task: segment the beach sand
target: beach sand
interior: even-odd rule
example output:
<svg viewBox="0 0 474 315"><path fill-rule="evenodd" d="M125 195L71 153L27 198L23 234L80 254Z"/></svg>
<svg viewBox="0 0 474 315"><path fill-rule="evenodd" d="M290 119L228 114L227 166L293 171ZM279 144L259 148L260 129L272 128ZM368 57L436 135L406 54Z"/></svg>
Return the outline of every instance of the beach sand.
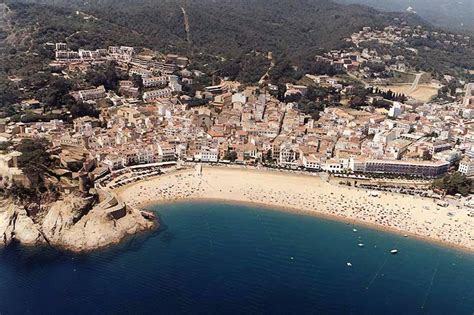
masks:
<svg viewBox="0 0 474 315"><path fill-rule="evenodd" d="M367 190L337 185L324 181L317 175L313 176L273 171L260 171L234 168L204 167L201 173L193 169L181 170L123 187L115 191L121 199L131 206L142 207L153 204L171 202L182 200L211 200L244 203L250 203L285 209L289 211L297 211L343 221L369 225L376 228L418 237L470 251L474 251L474 218L469 217L466 210L458 209L454 206L440 207L431 199L405 195L379 192L379 197L370 197Z"/></svg>

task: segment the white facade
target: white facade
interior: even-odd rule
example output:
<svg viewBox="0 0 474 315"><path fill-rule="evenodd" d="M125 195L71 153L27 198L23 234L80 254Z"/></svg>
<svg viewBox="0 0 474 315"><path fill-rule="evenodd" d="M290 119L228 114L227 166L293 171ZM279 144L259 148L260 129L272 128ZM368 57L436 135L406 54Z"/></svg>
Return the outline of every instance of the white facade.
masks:
<svg viewBox="0 0 474 315"><path fill-rule="evenodd" d="M153 87L157 86L164 85L167 83L167 77L163 76L159 76L161 77L143 77L142 81L144 87Z"/></svg>
<svg viewBox="0 0 474 315"><path fill-rule="evenodd" d="M195 155L195 158L203 162L218 162L218 159L219 153L217 149L214 149L205 147L204 149L203 147L197 155Z"/></svg>
<svg viewBox="0 0 474 315"><path fill-rule="evenodd" d="M172 96L172 92L171 89L167 88L162 89L144 92L143 96L143 100L146 102L147 102L162 98L168 98Z"/></svg>
<svg viewBox="0 0 474 315"><path fill-rule="evenodd" d="M309 156L307 156L303 155L302 159L304 168L310 170L314 170L316 171L321 170L321 164L320 160L311 155Z"/></svg>
<svg viewBox="0 0 474 315"><path fill-rule="evenodd" d="M470 159L468 158L462 160L459 165L458 171L463 174L467 176L471 176L474 175L474 159Z"/></svg>

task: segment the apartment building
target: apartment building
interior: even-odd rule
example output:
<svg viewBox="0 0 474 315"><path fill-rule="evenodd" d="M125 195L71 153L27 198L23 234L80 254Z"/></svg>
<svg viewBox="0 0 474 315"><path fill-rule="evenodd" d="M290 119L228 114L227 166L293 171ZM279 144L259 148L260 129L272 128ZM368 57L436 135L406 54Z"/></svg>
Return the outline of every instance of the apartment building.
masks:
<svg viewBox="0 0 474 315"><path fill-rule="evenodd" d="M71 95L78 101L85 101L83 102L90 101L94 101L105 97L106 95L106 91L104 87L105 86L100 86L94 89L81 90L76 92L72 92Z"/></svg>
<svg viewBox="0 0 474 315"><path fill-rule="evenodd" d="M143 77L142 81L143 83L143 87L147 88L152 87L163 86L167 84L168 80L169 79L165 76L157 76L159 77L154 76L152 77Z"/></svg>
<svg viewBox="0 0 474 315"><path fill-rule="evenodd" d="M460 162L458 170L461 173L467 176L473 176L474 174L474 159L469 157L463 158Z"/></svg>
<svg viewBox="0 0 474 315"><path fill-rule="evenodd" d="M364 171L366 173L376 173L400 175L405 175L425 177L436 177L440 176L444 174L448 171L449 166L449 162L439 161L435 162L423 161L409 161L387 160L369 160L371 161L366 161Z"/></svg>
<svg viewBox="0 0 474 315"><path fill-rule="evenodd" d="M162 98L168 98L172 96L172 90L169 88L163 88L165 89L161 89L149 91L143 93L143 100L146 102L148 102Z"/></svg>

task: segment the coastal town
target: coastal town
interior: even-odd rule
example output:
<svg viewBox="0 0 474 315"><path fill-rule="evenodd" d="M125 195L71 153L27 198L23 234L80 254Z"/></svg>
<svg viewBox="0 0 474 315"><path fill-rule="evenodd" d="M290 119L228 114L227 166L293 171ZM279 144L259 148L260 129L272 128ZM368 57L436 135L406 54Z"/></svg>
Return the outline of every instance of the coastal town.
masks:
<svg viewBox="0 0 474 315"><path fill-rule="evenodd" d="M0 280L0 314L16 314L474 314L474 18L474 0L178 0L0 0Z"/></svg>
<svg viewBox="0 0 474 315"><path fill-rule="evenodd" d="M0 120L0 168L1 172L0 185L6 189L14 187L30 187L36 185L21 166L23 153L15 148L28 140L46 140L48 152L58 162L46 172L42 179L62 193L100 194L102 190L111 194L106 208L113 221L125 216L125 205L113 195L115 190L132 183L159 176L169 171L199 165L249 168L293 172L317 176L336 185L353 186L368 192L379 190L434 198L436 208L451 206L462 212L464 223L456 226L451 238L441 238L468 247L472 246L473 236L462 230L473 223L474 201L469 197L470 190L450 196L448 190L432 185L433 181L451 173L462 174L466 179L474 175L474 132L471 127L474 116L474 84L448 75L440 79L417 71L411 64L411 58L418 52L409 45L409 39L435 37L443 45L470 45L470 37L426 32L421 28L392 26L378 31L367 26L347 39L352 48L330 51L315 57L316 67L326 73L306 73L299 81L275 85L265 75L258 85L246 84L213 75L211 85L198 84L206 74L199 70L188 57L175 54L162 54L143 48L120 46L112 46L94 50L71 50L65 42L44 44L54 54L49 66L55 77L65 80L74 79L79 81L99 67L113 66L114 71L122 73L114 88L102 84L96 86L89 83L67 92L75 103L87 109L85 113L68 120L58 119L22 121L25 117L45 114L45 104L35 99L24 99L16 105L20 120L13 120L5 112ZM373 42L391 47L393 54L381 52L364 44ZM57 105L51 112L68 117L72 117L72 110ZM422 86L433 91L428 100L416 93ZM418 227L407 231L429 237L433 234L421 231ZM381 211L369 221L375 224L385 215ZM409 82L396 84L394 77L409 77ZM316 200L306 205L293 205L301 208L318 207ZM400 229L404 218L398 217L392 225ZM123 200L139 207L134 195ZM357 214L356 218L365 221L369 216ZM448 84L451 88L444 94L440 92Z"/></svg>

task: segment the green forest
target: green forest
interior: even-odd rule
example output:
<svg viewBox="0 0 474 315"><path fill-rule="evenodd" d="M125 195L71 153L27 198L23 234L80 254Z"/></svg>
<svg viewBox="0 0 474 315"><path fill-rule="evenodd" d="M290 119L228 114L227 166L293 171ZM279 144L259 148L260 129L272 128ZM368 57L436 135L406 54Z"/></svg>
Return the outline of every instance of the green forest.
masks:
<svg viewBox="0 0 474 315"><path fill-rule="evenodd" d="M286 81L297 81L304 73L321 66L314 64L314 56L328 50L342 48L349 44L344 39L364 26L382 27L404 21L412 25L427 25L415 15L399 13L382 13L370 8L356 5L346 6L327 0L274 0L270 1L254 0L190 0L186 1L154 0L105 0L94 2L84 2L76 0L7 0L11 27L2 29L1 38L5 46L0 55L0 98L2 105L14 103L19 86L10 79L32 77L48 71L47 65L53 57L51 49L45 44L65 41L71 49L95 49L115 45L146 47L164 53L174 52L188 56L193 62L189 68L201 70L209 75L214 74L244 83L255 83L267 72L270 62L265 55L271 51L276 65L269 74L270 81L277 84ZM422 70L443 74L455 68L474 68L473 48L444 50L431 41L418 41L412 43L421 53L413 58ZM187 13L190 27L188 36L185 31L182 7ZM319 73L333 74L333 69L320 69Z"/></svg>

